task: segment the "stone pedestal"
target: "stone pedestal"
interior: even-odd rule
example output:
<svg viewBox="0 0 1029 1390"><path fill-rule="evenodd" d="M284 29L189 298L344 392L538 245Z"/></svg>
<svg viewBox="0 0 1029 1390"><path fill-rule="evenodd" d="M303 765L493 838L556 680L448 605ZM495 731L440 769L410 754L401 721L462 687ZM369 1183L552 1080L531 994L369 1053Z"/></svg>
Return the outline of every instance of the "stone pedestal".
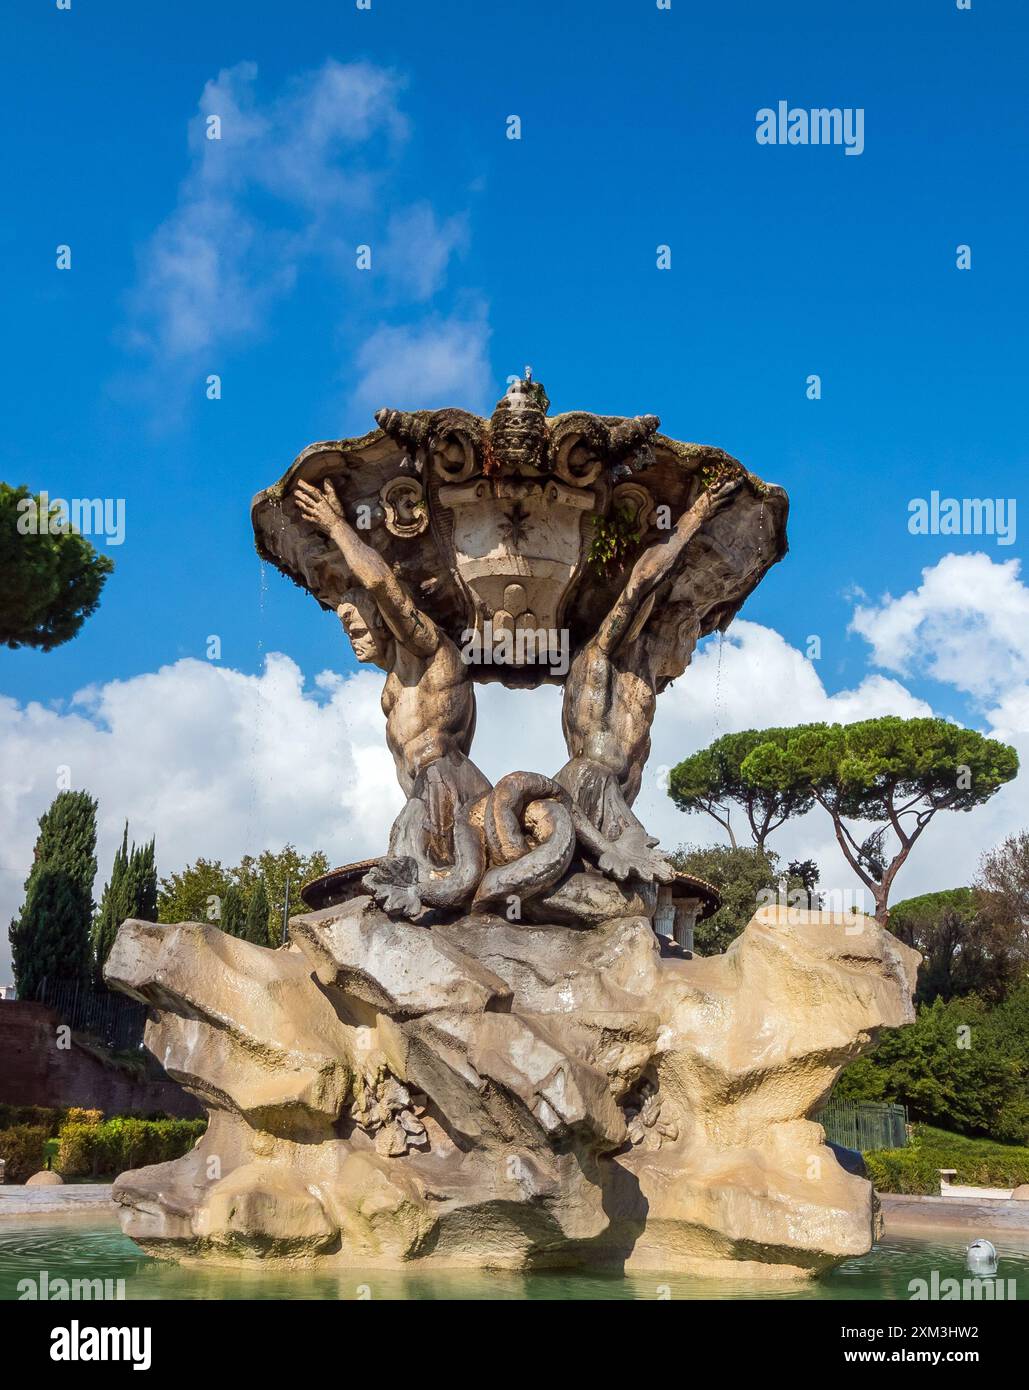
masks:
<svg viewBox="0 0 1029 1390"><path fill-rule="evenodd" d="M431 928L388 918L365 895L292 919L289 945L273 952L230 937L211 925L125 923L107 965L109 983L152 1005L146 1045L210 1113L210 1128L187 1158L121 1175L114 1189L126 1233L156 1256L315 1261L364 1268L417 1263L514 1269L578 1266L774 1275L810 1274L871 1247L877 1210L870 1184L840 1168L811 1115L821 1106L840 1069L870 1046L880 1028L909 1022L917 955L867 919L763 907L725 955L703 959L669 957L645 916L623 917L586 929L471 915Z"/></svg>

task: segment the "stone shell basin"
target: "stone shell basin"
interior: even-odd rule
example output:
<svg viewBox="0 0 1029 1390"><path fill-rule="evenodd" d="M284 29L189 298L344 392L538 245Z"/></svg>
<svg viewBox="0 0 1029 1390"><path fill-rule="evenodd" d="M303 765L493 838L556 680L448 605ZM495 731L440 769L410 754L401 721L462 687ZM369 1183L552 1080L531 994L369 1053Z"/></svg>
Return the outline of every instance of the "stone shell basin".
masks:
<svg viewBox="0 0 1029 1390"><path fill-rule="evenodd" d="M532 470L526 475L491 477L469 464L456 482L435 474L431 456L412 455L379 428L361 437L315 443L301 452L280 480L254 496L251 513L257 552L326 607L335 611L352 582L340 552L299 514L292 493L299 480L318 485L330 479L352 526L385 558L423 610L460 646L489 619L493 629L567 630L573 653L595 633L627 579L633 558L666 535L715 473L736 472L743 485L724 508L708 519L691 544L691 563L658 600L689 603L696 611L700 636L725 628L770 567L786 553L787 494L780 488L763 482L722 450L654 435L651 462L628 478L601 472L583 486ZM548 654L519 647L526 655L509 664L473 661L474 679L524 687L561 681ZM623 564L606 572L588 560L598 522L609 520L614 510L633 515L637 536ZM556 436L570 416L556 416L548 423Z"/></svg>

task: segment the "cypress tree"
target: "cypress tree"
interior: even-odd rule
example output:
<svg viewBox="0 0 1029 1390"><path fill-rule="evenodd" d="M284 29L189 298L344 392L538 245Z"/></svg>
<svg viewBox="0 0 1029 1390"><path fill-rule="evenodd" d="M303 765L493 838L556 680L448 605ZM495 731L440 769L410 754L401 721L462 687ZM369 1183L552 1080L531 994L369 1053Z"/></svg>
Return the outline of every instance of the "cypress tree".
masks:
<svg viewBox="0 0 1029 1390"><path fill-rule="evenodd" d="M227 888L222 900L220 925L223 931L238 938L246 938L248 916L245 901L239 888L233 884Z"/></svg>
<svg viewBox="0 0 1029 1390"><path fill-rule="evenodd" d="M117 927L124 918L121 911L124 901L129 858L128 839L128 825L126 821L122 842L115 854L110 878L103 890L99 907L93 922L91 937L93 952L94 983L99 985L103 984L103 967L113 942Z"/></svg>
<svg viewBox="0 0 1029 1390"><path fill-rule="evenodd" d="M263 878L259 879L253 889L247 909L245 935L248 941L266 947L270 945L269 916L270 909L268 897Z"/></svg>
<svg viewBox="0 0 1029 1390"><path fill-rule="evenodd" d="M128 875L130 909L127 915L138 920L157 921L157 878L155 856L155 841L153 837L149 843L139 847L133 845L129 860Z"/></svg>
<svg viewBox="0 0 1029 1390"><path fill-rule="evenodd" d="M115 855L110 879L104 890L99 909L93 922L92 937L94 980L99 987L103 982L103 968L121 924L127 919L157 921L157 882L154 839L140 848L133 844L130 852L128 841L128 825L126 821L122 843Z"/></svg>
<svg viewBox="0 0 1029 1390"><path fill-rule="evenodd" d="M11 922L9 934L13 968L20 999L38 999L44 979L88 979L91 961L90 932L93 907L92 887L96 872L96 801L83 791L62 791L40 819L32 867L25 884L25 899L19 916Z"/></svg>

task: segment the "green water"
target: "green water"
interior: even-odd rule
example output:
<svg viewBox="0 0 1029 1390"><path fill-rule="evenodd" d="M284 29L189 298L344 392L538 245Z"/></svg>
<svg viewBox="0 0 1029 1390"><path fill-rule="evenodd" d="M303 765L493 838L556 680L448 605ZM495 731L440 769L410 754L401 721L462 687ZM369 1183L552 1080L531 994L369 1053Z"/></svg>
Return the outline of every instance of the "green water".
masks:
<svg viewBox="0 0 1029 1390"><path fill-rule="evenodd" d="M337 1271L188 1267L147 1258L120 1231L114 1218L84 1215L45 1222L40 1218L0 1222L0 1300L19 1298L18 1281L47 1274L50 1279L124 1279L126 1299L262 1300L303 1299L355 1300L362 1298L431 1300L436 1299L488 1300L729 1299L909 1300L909 1280L930 1278L934 1269L941 1279L966 1277L964 1250L971 1237L924 1240L910 1237L887 1239L866 1256L850 1260L819 1279L801 1282L715 1280L678 1275L551 1272L519 1275L473 1271ZM993 1237L999 1256L997 1279L1015 1280L1015 1297L1029 1299L1029 1242Z"/></svg>

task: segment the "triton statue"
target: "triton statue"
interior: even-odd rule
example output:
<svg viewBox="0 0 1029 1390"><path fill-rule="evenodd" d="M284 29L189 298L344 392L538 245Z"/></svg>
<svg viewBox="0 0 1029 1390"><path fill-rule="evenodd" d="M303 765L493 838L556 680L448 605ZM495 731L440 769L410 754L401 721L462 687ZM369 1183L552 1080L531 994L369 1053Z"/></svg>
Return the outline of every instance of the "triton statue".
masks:
<svg viewBox="0 0 1029 1390"><path fill-rule="evenodd" d="M454 643L416 603L379 553L362 540L346 519L330 479L320 491L303 481L297 483L296 498L300 515L336 544L357 587L347 593L337 609L359 660L373 662L388 672L382 698L387 741L407 803L392 831L389 850L391 860L399 860L396 882L380 869L372 872L376 894L387 910L418 918L426 906L459 907L471 898L485 867L479 835L468 826L467 809L490 791L490 784L468 756L475 724L474 689L469 668Z"/></svg>
<svg viewBox="0 0 1029 1390"><path fill-rule="evenodd" d="M627 419L576 412L549 418L547 393L528 371L513 382L488 421L460 410L377 412L377 434L306 450L278 485L255 498L253 515L259 550L340 614L360 660L372 660L388 672L383 698L387 739L407 801L392 830L387 856L365 872L364 885L388 914L422 922L510 900L526 918L583 915L602 921L625 910L656 910L656 884L672 882L676 873L632 810L647 757L657 695L687 664L699 636L724 624L784 548L785 495L761 483L727 455L662 439L653 414ZM512 773L493 789L470 759L474 717L473 681L498 678L520 686L562 679L569 762L555 775ZM571 650L570 668L555 669L553 650ZM600 542L615 536L614 564Z"/></svg>

